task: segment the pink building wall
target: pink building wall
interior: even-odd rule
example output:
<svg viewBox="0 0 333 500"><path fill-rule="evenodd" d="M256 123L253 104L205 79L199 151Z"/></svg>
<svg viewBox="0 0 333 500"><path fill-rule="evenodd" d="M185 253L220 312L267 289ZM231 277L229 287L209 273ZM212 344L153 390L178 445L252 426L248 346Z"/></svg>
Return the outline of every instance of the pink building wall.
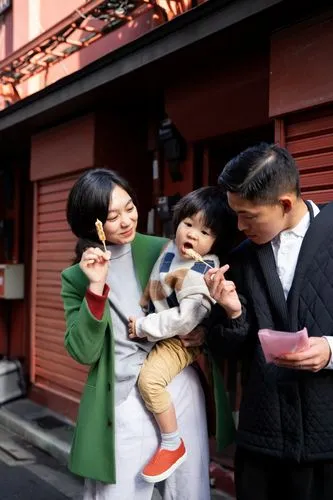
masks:
<svg viewBox="0 0 333 500"><path fill-rule="evenodd" d="M11 10L8 10L3 16L2 21L0 21L0 61L3 59L13 51L13 14Z"/></svg>

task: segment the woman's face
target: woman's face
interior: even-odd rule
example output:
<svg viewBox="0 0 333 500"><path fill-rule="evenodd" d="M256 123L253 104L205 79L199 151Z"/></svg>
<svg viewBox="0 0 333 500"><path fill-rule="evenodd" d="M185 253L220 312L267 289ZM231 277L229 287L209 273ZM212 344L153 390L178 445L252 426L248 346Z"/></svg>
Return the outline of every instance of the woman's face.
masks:
<svg viewBox="0 0 333 500"><path fill-rule="evenodd" d="M104 225L104 230L107 242L120 245L132 242L135 236L138 218L138 213L131 197L124 189L117 185L116 185L113 190L110 197L108 217Z"/></svg>

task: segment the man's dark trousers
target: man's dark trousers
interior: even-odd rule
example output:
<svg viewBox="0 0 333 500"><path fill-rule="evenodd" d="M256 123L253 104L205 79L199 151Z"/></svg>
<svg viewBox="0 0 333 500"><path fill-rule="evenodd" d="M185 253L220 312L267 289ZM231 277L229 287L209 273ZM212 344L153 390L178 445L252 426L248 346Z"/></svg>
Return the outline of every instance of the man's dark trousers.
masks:
<svg viewBox="0 0 333 500"><path fill-rule="evenodd" d="M333 500L333 463L321 461L303 464L299 464L274 458L261 454L254 453L238 448L236 452L235 463L235 476L237 500Z"/></svg>

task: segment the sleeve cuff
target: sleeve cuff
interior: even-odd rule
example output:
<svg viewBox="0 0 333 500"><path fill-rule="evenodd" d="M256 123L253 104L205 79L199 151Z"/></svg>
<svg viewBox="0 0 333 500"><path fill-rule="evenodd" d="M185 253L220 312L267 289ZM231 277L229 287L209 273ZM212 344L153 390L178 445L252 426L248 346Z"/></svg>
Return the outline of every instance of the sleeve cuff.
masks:
<svg viewBox="0 0 333 500"><path fill-rule="evenodd" d="M245 319L244 312L243 309L241 315L234 319L230 318L225 314L222 323L226 328L238 328L242 326L243 326Z"/></svg>
<svg viewBox="0 0 333 500"><path fill-rule="evenodd" d="M109 291L109 287L106 283L103 291L103 295L98 295L87 289L85 297L90 311L93 316L98 320L101 320L103 316L105 307L105 303L107 299Z"/></svg>
<svg viewBox="0 0 333 500"><path fill-rule="evenodd" d="M146 335L142 330L142 323L144 318L137 318L135 327L136 329L136 333L137 337L141 338L145 338L146 336Z"/></svg>
<svg viewBox="0 0 333 500"><path fill-rule="evenodd" d="M333 370L333 336L324 336L324 337L327 341L329 345L331 353L331 356L329 361L325 369L329 369Z"/></svg>

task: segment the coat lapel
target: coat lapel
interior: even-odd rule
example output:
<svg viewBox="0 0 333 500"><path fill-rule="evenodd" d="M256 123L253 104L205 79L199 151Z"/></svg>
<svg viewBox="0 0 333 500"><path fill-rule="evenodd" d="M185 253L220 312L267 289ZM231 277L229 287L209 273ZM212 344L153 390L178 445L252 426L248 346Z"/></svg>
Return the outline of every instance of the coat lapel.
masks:
<svg viewBox="0 0 333 500"><path fill-rule="evenodd" d="M272 306L281 325L281 329L289 330L289 318L287 305L284 294L281 282L276 270L276 265L273 250L270 242L266 244L258 246L253 244L253 247L258 259L259 265L263 274Z"/></svg>
<svg viewBox="0 0 333 500"><path fill-rule="evenodd" d="M325 239L327 234L333 231L333 203L330 203L323 208L310 225L310 226L305 235L300 251L293 281L288 297L288 305L293 329L297 329L298 327L297 321L299 297L304 278L305 278L309 267L319 247Z"/></svg>
<svg viewBox="0 0 333 500"><path fill-rule="evenodd" d="M163 246L168 240L162 238L147 236L137 233L132 245L132 250L134 265L142 290L144 290L148 281L153 267L160 253Z"/></svg>
<svg viewBox="0 0 333 500"><path fill-rule="evenodd" d="M132 244L132 250L134 265L136 272L138 278L141 285L143 291L149 278L149 270L148 272L149 265L148 260L145 256L145 252L146 248L145 242L141 234L137 233L135 238Z"/></svg>

